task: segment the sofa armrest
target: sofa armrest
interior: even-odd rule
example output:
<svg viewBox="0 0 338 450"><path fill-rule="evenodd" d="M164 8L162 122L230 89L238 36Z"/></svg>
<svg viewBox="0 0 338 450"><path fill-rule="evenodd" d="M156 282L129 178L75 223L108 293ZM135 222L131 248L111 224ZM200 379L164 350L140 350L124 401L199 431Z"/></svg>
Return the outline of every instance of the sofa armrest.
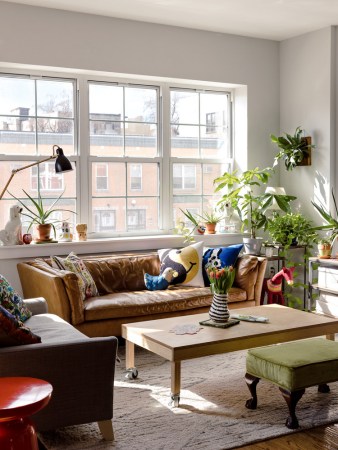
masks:
<svg viewBox="0 0 338 450"><path fill-rule="evenodd" d="M83 303L81 301L81 295L78 284L78 279L75 273L67 271L61 271L33 261L28 261L17 264L17 266L24 297L29 298L42 296L46 299L48 306L48 311L59 316L69 323L76 325L84 321Z"/></svg>
<svg viewBox="0 0 338 450"><path fill-rule="evenodd" d="M78 423L84 423L112 419L113 388L117 342L115 337L99 338L85 338L57 344L34 344L0 348L0 376L24 376L33 377L45 380L51 383L53 387L53 393L49 404L40 412L33 416L38 430L48 430Z"/></svg>
<svg viewBox="0 0 338 450"><path fill-rule="evenodd" d="M260 305L260 298L264 277L265 270L267 262L266 257L259 257L252 255L244 254L238 258L235 266L236 272L234 286L240 287L240 288L245 290L247 294L247 300L254 301L256 306Z"/></svg>
<svg viewBox="0 0 338 450"><path fill-rule="evenodd" d="M37 297L39 298L25 299L23 300L26 307L31 311L33 315L48 313L48 306L46 300L42 297Z"/></svg>

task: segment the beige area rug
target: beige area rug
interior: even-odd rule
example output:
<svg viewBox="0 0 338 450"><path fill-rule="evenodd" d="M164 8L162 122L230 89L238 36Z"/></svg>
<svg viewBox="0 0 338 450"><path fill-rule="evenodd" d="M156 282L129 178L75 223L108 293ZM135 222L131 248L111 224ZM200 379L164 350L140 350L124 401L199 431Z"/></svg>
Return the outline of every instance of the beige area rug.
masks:
<svg viewBox="0 0 338 450"><path fill-rule="evenodd" d="M245 401L251 396L244 380L245 368L245 351L207 357L182 362L182 386L180 408L174 408L168 405L170 393L170 364L166 360L142 349L137 349L136 362L139 372L139 378L131 382L124 377L124 347L119 350L121 361L116 367L114 398L114 419L115 443L108 443L102 439L96 423L65 428L52 432L40 434L41 440L49 450L181 450L215 450L235 448L250 443L294 432L286 428L284 424L288 411L284 399L276 386L261 380L258 386L258 409L254 411L245 408ZM297 408L297 414L302 430L319 425L338 422L338 383L331 383L331 392L327 394L320 394L315 387L307 389Z"/></svg>

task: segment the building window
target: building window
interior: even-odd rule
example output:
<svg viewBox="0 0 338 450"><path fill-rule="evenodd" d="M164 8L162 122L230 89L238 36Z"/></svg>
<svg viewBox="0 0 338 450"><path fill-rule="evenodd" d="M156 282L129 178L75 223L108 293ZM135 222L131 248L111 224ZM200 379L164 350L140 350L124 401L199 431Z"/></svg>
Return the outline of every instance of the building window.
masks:
<svg viewBox="0 0 338 450"><path fill-rule="evenodd" d="M144 209L133 209L127 211L127 225L128 231L143 230L147 229L146 228L146 210Z"/></svg>
<svg viewBox="0 0 338 450"><path fill-rule="evenodd" d="M173 185L174 189L182 190L189 189L196 189L196 166L192 164L191 165L181 164L173 164Z"/></svg>
<svg viewBox="0 0 338 450"><path fill-rule="evenodd" d="M62 191L64 188L64 182L63 173L55 173L54 163L49 163L47 162L31 168L31 189L35 191L39 189L45 191ZM40 181L40 186L38 184Z"/></svg>
<svg viewBox="0 0 338 450"><path fill-rule="evenodd" d="M107 191L108 189L108 165L106 164L96 164L96 190L99 191Z"/></svg>
<svg viewBox="0 0 338 450"><path fill-rule="evenodd" d="M130 189L134 191L141 191L142 189L142 165L140 164L131 164L130 167Z"/></svg>
<svg viewBox="0 0 338 450"><path fill-rule="evenodd" d="M94 210L94 219L95 231L98 232L111 231L115 231L116 229L116 212L115 210L107 209L103 209L101 210Z"/></svg>

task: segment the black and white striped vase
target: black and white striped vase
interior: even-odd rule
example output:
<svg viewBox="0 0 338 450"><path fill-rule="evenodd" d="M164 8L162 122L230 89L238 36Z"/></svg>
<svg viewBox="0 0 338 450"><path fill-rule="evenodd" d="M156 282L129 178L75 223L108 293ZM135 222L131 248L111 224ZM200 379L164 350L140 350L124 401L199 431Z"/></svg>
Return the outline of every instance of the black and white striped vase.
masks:
<svg viewBox="0 0 338 450"><path fill-rule="evenodd" d="M214 293L213 295L213 299L209 312L209 316L212 321L219 323L224 323L228 321L230 316L230 314L228 308L228 294L222 294Z"/></svg>

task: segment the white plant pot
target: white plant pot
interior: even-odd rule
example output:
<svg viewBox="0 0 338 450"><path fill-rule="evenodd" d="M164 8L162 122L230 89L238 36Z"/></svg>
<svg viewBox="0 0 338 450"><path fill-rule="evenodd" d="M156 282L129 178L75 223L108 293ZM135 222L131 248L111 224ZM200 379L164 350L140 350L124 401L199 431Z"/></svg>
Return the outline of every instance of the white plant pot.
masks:
<svg viewBox="0 0 338 450"><path fill-rule="evenodd" d="M263 238L259 237L260 238L243 238L244 247L246 255L247 254L256 255L260 255L261 251L262 241L263 243Z"/></svg>

